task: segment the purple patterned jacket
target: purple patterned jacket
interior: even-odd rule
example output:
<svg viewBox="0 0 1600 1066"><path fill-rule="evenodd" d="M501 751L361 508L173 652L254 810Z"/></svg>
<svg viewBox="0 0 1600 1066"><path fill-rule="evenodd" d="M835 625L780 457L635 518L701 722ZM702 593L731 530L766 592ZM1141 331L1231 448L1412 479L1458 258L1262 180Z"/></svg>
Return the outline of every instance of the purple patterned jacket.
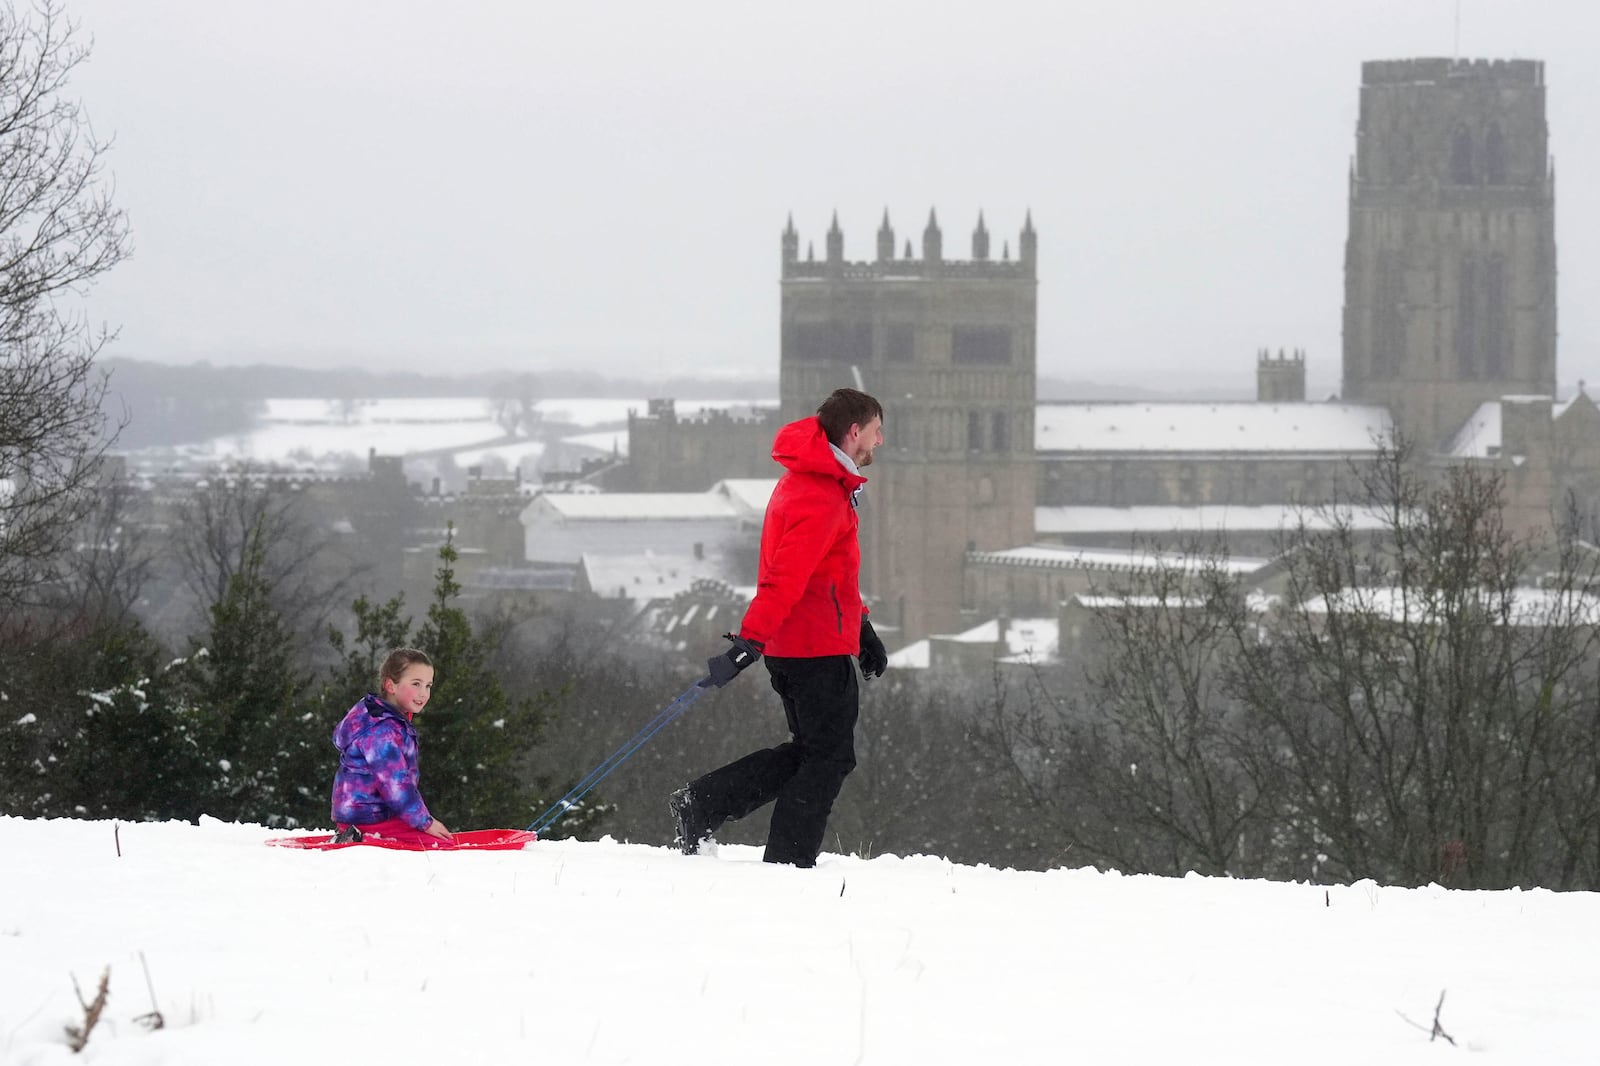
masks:
<svg viewBox="0 0 1600 1066"><path fill-rule="evenodd" d="M335 824L366 825L396 817L420 831L434 821L418 789L418 745L414 728L397 709L376 695L368 694L349 711L333 733L333 742L340 752L340 762L333 781L331 811Z"/></svg>

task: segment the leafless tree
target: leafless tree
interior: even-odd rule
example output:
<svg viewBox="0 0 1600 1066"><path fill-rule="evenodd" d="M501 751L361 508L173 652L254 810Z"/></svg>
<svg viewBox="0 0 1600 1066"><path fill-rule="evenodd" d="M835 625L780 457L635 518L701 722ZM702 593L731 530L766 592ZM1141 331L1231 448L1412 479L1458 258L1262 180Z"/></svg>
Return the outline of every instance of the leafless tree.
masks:
<svg viewBox="0 0 1600 1066"><path fill-rule="evenodd" d="M319 516L315 504L286 482L246 472L217 476L176 504L177 533L171 546L182 578L198 611L222 601L234 576L244 570L254 543L262 546L261 576L271 590L273 604L289 632L300 634L308 643L320 639L330 616L350 600L352 588L368 567L351 561Z"/></svg>
<svg viewBox="0 0 1600 1066"><path fill-rule="evenodd" d="M1591 889L1600 884L1600 597L1600 557L1568 520L1537 536L1507 528L1504 475L1493 468L1419 463L1405 441L1394 441L1354 473L1337 501L1307 513L1282 535L1275 576L1260 589L1193 554L1155 564L1109 590L1096 615L1098 640L1074 685L996 709L991 731L1030 800L1081 855L1130 869L1342 880L1360 877L1485 888L1525 885ZM1385 515L1377 530L1354 522L1356 507Z"/></svg>
<svg viewBox="0 0 1600 1066"><path fill-rule="evenodd" d="M23 602L29 590L54 573L87 505L102 457L117 429L101 410L106 381L93 362L109 335L73 306L94 280L130 253L125 216L112 203L104 168L108 142L97 139L80 104L67 95L70 77L89 52L55 0L42 0L28 8L0 1L0 606Z"/></svg>

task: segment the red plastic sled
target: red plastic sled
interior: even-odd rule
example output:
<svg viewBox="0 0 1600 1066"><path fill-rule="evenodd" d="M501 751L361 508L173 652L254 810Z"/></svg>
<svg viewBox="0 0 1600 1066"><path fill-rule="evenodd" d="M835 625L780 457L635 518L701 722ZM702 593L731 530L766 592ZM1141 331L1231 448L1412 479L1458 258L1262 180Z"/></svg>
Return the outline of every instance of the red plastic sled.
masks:
<svg viewBox="0 0 1600 1066"><path fill-rule="evenodd" d="M419 851L518 850L537 840L537 834L533 831L505 829L489 829L452 833L456 846L452 848L430 848L425 845L372 836L356 841L335 843L332 834L314 834L270 838L265 843L271 846L308 850L334 850L353 847L377 847L396 850Z"/></svg>

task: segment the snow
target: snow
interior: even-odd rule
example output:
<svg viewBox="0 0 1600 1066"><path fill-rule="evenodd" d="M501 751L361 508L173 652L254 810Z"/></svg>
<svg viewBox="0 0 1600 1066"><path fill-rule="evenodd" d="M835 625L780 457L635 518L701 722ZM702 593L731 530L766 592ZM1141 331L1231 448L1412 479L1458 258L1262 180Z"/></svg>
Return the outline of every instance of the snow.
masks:
<svg viewBox="0 0 1600 1066"><path fill-rule="evenodd" d="M1248 574L1267 566L1271 560L1262 557L1224 556L1212 559L1198 553L1168 552L1146 549L1086 548L1067 545L1037 544L1029 546L995 551L971 551L966 558L973 563L987 565L1061 568L1065 569L1139 571L1158 569L1195 571L1209 565L1229 573Z"/></svg>
<svg viewBox="0 0 1600 1066"><path fill-rule="evenodd" d="M1233 531L1274 532L1296 528L1302 519L1309 529L1325 529L1331 525L1330 515L1322 509L1288 503L1273 505L1242 505L1220 504L1184 506L1171 505L1097 506L1040 506L1035 509L1035 527L1040 534L1063 535L1111 532L1130 532L1152 534ZM1357 530L1385 529L1391 520L1379 508L1346 508L1341 515Z"/></svg>
<svg viewBox="0 0 1600 1066"><path fill-rule="evenodd" d="M1284 456L1370 454L1393 432L1387 408L1339 403L1179 402L1116 402L1064 403L1039 403L1036 412L1035 446L1039 452L1142 452L1198 454L1247 452Z"/></svg>
<svg viewBox="0 0 1600 1066"><path fill-rule="evenodd" d="M813 871L761 864L757 848L723 845L716 855L685 857L668 848L612 841L548 841L507 853L298 852L262 846L273 830L203 819L200 825L0 819L0 844L10 872L0 889L0 1061L17 1066L198 1066L381 1061L385 1064L512 1063L786 1066L1156 1062L1200 1066L1290 1062L1303 1066L1458 1061L1549 1066L1594 1062L1600 1042L1600 968L1594 965L1600 897L1539 891L1482 892L1114 875L1081 868L1029 873L956 865L935 857L825 855ZM80 1057L67 1050L65 1027L84 1023L73 980L89 998L109 966L109 1000ZM1458 1046L1429 1038L1437 1006L1440 1026ZM155 1009L166 1025L153 1031L137 1020Z"/></svg>
<svg viewBox="0 0 1600 1066"><path fill-rule="evenodd" d="M284 463L344 456L365 460L371 449L385 456L407 456L422 453L455 452L458 465L476 465L495 455L512 465L537 463L545 444L531 436L533 426L522 425L523 439L512 440L495 413L506 401L477 397L440 397L337 399L266 398L256 425L180 450L193 460ZM576 426L588 431L566 439L609 453L617 440L625 453L628 413L644 414L649 402L643 399L551 398L533 402L533 411L545 422ZM774 400L686 400L674 404L680 420L699 417L713 411L725 411L737 417L753 415L777 406Z"/></svg>

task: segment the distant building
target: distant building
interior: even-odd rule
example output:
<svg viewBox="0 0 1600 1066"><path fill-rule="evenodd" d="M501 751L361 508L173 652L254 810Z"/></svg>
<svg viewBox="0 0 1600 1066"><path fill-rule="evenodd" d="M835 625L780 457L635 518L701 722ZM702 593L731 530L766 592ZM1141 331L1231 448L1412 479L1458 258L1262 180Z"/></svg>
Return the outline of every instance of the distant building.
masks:
<svg viewBox="0 0 1600 1066"><path fill-rule="evenodd" d="M791 220L781 238L780 408L784 421L805 416L833 389L857 383L886 405L885 442L862 504L863 589L880 619L910 635L955 627L962 617L960 575L966 551L998 549L1032 541L1037 478L1034 449L1037 277L1037 237L1030 217L1023 222L1014 259L1007 243L996 258L982 214L972 234L970 259L946 259L940 226L933 211L923 231L921 255L897 254L895 236L886 210L870 262L847 261L837 217L827 232L825 258L799 257L799 236Z"/></svg>
<svg viewBox="0 0 1600 1066"><path fill-rule="evenodd" d="M1308 402L1304 350L1257 350L1255 403L1036 402L1037 237L1030 217L997 258L981 213L965 260L947 259L937 218L930 213L919 252L898 245L886 211L869 261L850 260L835 217L818 258L789 221L781 236L780 422L804 416L834 387L857 384L886 404L885 439L862 503L863 589L893 644L968 631L985 618L1027 611L1054 616L1052 601L1091 611L1102 601L1085 592L1102 549L1121 549L1140 536L1224 540L1234 554L1267 554L1277 536L1400 433L1437 464L1477 463L1505 473L1513 528L1545 528L1569 500L1593 526L1600 514L1600 410L1588 396L1556 397L1554 173L1548 154L1543 63L1533 61L1420 59L1364 63L1345 260L1342 398ZM641 465L659 485L673 484L673 455L707 456L740 429L686 427L658 413L637 439L657 442ZM765 457L771 433L764 427L736 445ZM1380 516L1356 514L1354 521L1376 528Z"/></svg>

